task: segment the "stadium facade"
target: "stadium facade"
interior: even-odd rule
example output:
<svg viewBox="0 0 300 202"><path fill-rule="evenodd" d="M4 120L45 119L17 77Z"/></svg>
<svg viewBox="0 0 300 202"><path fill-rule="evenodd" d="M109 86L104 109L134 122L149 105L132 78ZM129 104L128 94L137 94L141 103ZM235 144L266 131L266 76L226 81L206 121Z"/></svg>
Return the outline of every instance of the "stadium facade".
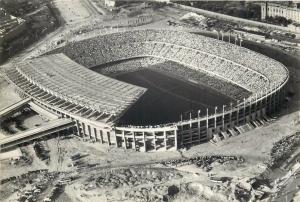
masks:
<svg viewBox="0 0 300 202"><path fill-rule="evenodd" d="M226 138L236 134L236 127L252 123L271 115L280 108L285 96L284 88L289 78L288 70L281 63L260 54L232 44L202 36L188 33L166 30L135 30L104 35L67 44L50 52L43 56L16 64L6 70L6 78L14 84L22 96L31 97L35 103L47 110L66 118L72 119L75 123L74 128L79 136L88 137L102 143L142 151L175 150L179 148L209 141L217 136ZM88 69L99 65L131 59L140 59L151 62L151 58L170 61L181 64L192 70L216 79L217 82L210 82L210 86L223 93L232 94L236 101L215 109L215 113L203 112L199 110L197 114L173 123L145 126L119 126L118 120L146 91L147 89L120 81L97 73ZM248 96L244 97L230 89L224 89L218 81L223 81L244 89Z"/></svg>

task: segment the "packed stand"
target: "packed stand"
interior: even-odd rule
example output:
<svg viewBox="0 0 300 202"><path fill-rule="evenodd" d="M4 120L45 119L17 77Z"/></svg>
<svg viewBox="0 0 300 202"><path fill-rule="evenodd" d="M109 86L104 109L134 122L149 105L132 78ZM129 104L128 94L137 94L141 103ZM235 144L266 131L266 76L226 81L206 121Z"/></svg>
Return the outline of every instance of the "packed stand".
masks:
<svg viewBox="0 0 300 202"><path fill-rule="evenodd" d="M287 72L283 65L276 61L244 48L228 43L198 35L182 32L163 30L137 30L110 34L80 41L75 43L72 43L51 52L62 52L79 63L88 67L92 67L116 61L130 59L128 58L146 57L150 56L173 61L184 65L194 70L204 71L213 76L232 82L234 85L238 85L253 93L262 91L262 89L269 91L276 86L277 87L287 80Z"/></svg>

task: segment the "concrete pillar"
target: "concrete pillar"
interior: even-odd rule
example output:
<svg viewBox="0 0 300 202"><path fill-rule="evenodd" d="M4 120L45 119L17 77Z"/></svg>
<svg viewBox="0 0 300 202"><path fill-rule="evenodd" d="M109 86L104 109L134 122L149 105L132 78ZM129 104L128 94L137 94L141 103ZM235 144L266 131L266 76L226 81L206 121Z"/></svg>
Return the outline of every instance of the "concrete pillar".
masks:
<svg viewBox="0 0 300 202"><path fill-rule="evenodd" d="M246 100L244 97L243 104L243 109L244 107L243 111L243 113L244 125L246 122Z"/></svg>
<svg viewBox="0 0 300 202"><path fill-rule="evenodd" d="M271 94L271 101L270 99L271 107L271 113L272 115L275 111L274 105L275 107L274 103L275 99L275 92Z"/></svg>
<svg viewBox="0 0 300 202"><path fill-rule="evenodd" d="M99 130L100 140L101 143L103 143L103 134L102 130Z"/></svg>
<svg viewBox="0 0 300 202"><path fill-rule="evenodd" d="M118 147L118 139L115 128L114 130L114 136L115 142L115 146Z"/></svg>
<svg viewBox="0 0 300 202"><path fill-rule="evenodd" d="M154 149L157 150L156 139L156 137L155 132L152 132L153 136L154 145Z"/></svg>
<svg viewBox="0 0 300 202"><path fill-rule="evenodd" d="M274 108L274 113L276 113L278 108L276 102L277 104L276 98L277 100L277 95L278 97L276 90L274 93L274 100L273 104L274 102L273 110ZM275 91L275 88L274 89Z"/></svg>
<svg viewBox="0 0 300 202"><path fill-rule="evenodd" d="M175 150L179 149L178 148L178 142L177 137L178 139L177 134L177 130L174 130L174 142Z"/></svg>
<svg viewBox="0 0 300 202"><path fill-rule="evenodd" d="M260 112L261 117L260 118L262 117L263 113L263 108L264 102L263 104L264 100L265 99L267 99L265 98L267 97L263 98L264 94L262 90L261 94L260 105L260 110L261 114Z"/></svg>
<svg viewBox="0 0 300 202"><path fill-rule="evenodd" d="M76 132L76 126L75 126L71 128L71 132L74 136L76 134L75 130Z"/></svg>
<svg viewBox="0 0 300 202"><path fill-rule="evenodd" d="M190 111L190 117L189 124L190 132L189 130L190 139L191 143L193 141L193 137L192 128L192 116Z"/></svg>
<svg viewBox="0 0 300 202"><path fill-rule="evenodd" d="M127 141L125 135L125 131L122 131L122 139L123 139L122 143L124 148L127 149Z"/></svg>
<svg viewBox="0 0 300 202"><path fill-rule="evenodd" d="M206 120L206 124L207 136L209 135L208 126L209 128L208 119L208 109L207 107Z"/></svg>
<svg viewBox="0 0 300 202"><path fill-rule="evenodd" d="M269 107L269 113L271 114L273 110L272 109L273 93L272 92L269 96L269 103L268 101Z"/></svg>
<svg viewBox="0 0 300 202"><path fill-rule="evenodd" d="M132 132L133 139L132 144L132 149L136 150L136 143L135 132Z"/></svg>
<svg viewBox="0 0 300 202"><path fill-rule="evenodd" d="M82 136L82 131L80 127L80 124L78 120L76 120L76 123L77 133L81 138Z"/></svg>
<svg viewBox="0 0 300 202"><path fill-rule="evenodd" d="M110 136L110 132L107 131L106 134L107 132L107 136L108 144L111 145Z"/></svg>
<svg viewBox="0 0 300 202"><path fill-rule="evenodd" d="M87 125L89 138L91 139L92 137L91 130L91 126L89 125Z"/></svg>
<svg viewBox="0 0 300 202"><path fill-rule="evenodd" d="M279 114L281 103L281 89L282 91L281 87L278 91L277 96L277 111Z"/></svg>
<svg viewBox="0 0 300 202"><path fill-rule="evenodd" d="M143 138L144 150L146 153L147 149L146 140L145 136L145 132L143 132Z"/></svg>
<svg viewBox="0 0 300 202"><path fill-rule="evenodd" d="M250 101L249 110L249 119L251 122L252 118L252 98L250 98L250 99L249 103Z"/></svg>
<svg viewBox="0 0 300 202"><path fill-rule="evenodd" d="M255 97L255 103L254 108L255 120L257 117L257 110L258 100L258 96L256 92Z"/></svg>
<svg viewBox="0 0 300 202"><path fill-rule="evenodd" d="M97 135L98 137L97 130L96 128L93 128L94 136L96 141L98 141L98 138Z"/></svg>
<svg viewBox="0 0 300 202"><path fill-rule="evenodd" d="M225 126L225 122L224 117L225 119L225 113L224 115L225 111L225 105L223 105L222 110L222 129L224 132Z"/></svg>
<svg viewBox="0 0 300 202"><path fill-rule="evenodd" d="M84 123L82 123L82 125L83 135L86 136L86 128Z"/></svg>
<svg viewBox="0 0 300 202"><path fill-rule="evenodd" d="M237 102L237 118L236 116L237 124L236 124L238 127L239 123L239 99Z"/></svg>
<svg viewBox="0 0 300 202"><path fill-rule="evenodd" d="M165 150L167 150L167 138L166 131L164 131L164 142Z"/></svg>
<svg viewBox="0 0 300 202"><path fill-rule="evenodd" d="M229 120L230 128L232 125L232 112L233 108L232 110L233 106L232 101L230 104L230 113L229 117L230 115Z"/></svg>
<svg viewBox="0 0 300 202"><path fill-rule="evenodd" d="M198 110L198 130L199 144L201 140L200 141L201 137L201 123L200 119L201 115L201 110Z"/></svg>
<svg viewBox="0 0 300 202"><path fill-rule="evenodd" d="M214 122L214 127L216 131L217 125L217 105L215 108Z"/></svg>
<svg viewBox="0 0 300 202"><path fill-rule="evenodd" d="M278 111L279 113L280 109L282 101L282 89L283 88L279 89L278 94Z"/></svg>
<svg viewBox="0 0 300 202"><path fill-rule="evenodd" d="M183 123L182 125L183 118L181 113L181 131L183 131ZM183 144L183 135L182 132L180 138L181 136L181 144Z"/></svg>

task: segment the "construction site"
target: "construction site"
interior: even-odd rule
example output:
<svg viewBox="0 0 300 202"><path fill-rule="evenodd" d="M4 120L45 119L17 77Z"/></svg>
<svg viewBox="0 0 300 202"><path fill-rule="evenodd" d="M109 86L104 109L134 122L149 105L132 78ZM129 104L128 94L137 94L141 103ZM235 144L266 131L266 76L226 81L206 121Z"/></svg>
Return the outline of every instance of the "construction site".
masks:
<svg viewBox="0 0 300 202"><path fill-rule="evenodd" d="M36 4L25 11L18 7L18 12L12 12L14 5L6 1L1 6L13 15L23 18L39 14L45 5L52 10L50 19L58 23L48 27L43 36L36 37L16 51L1 58L0 75L0 201L71 201L175 201L300 201L300 195L300 53L299 48L291 43L283 48L282 42L261 41L232 33L228 28L241 30L243 25L267 32L281 31L296 35L294 43L300 44L300 34L283 28L262 23L258 26L253 22L228 20L226 15L209 13L200 9L174 3L150 2L116 3L106 0L72 0L72 4L67 0L55 0Z"/></svg>

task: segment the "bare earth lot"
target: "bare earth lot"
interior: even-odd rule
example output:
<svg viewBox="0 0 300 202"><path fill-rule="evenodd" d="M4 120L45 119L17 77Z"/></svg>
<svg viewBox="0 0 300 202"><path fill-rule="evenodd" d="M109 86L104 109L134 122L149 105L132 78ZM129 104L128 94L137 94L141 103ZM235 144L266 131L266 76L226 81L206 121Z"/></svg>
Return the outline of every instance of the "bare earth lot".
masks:
<svg viewBox="0 0 300 202"><path fill-rule="evenodd" d="M120 200L135 201L144 196L151 197L158 197L168 196L167 191L170 186L176 186L180 191L186 194L179 194L173 197L174 201L179 201L185 196L190 199L199 200L195 195L189 195L192 189L188 186L215 187L214 183L209 180L209 176L224 177L233 177L230 183L235 184L241 179L250 179L265 171L266 167L262 164L267 161L270 157L269 155L274 143L283 137L293 134L297 129L299 132L299 124L296 128L290 122L299 114L292 114L294 115L284 116L275 122L265 127L259 128L239 136L231 138L223 142L218 146L207 143L196 146L187 151L148 153L139 153L112 147L105 146L95 143L85 142L75 137L64 139L55 138L44 141L45 148L50 151L50 162L41 161L36 155L32 144L21 148L33 162L14 165L8 165L9 161L1 161L1 179L11 176L17 176L32 170L47 169L49 173L54 172L66 172L66 176L78 176L79 180L74 180L65 185L64 190L66 191L59 197L66 198L71 201L92 201L99 200L116 201ZM171 159L188 158L205 155L220 155L237 156L242 158L246 161L240 163L232 161L231 163L220 163L216 162L212 163L212 169L208 172L203 168L192 165L184 165L172 168L160 163ZM70 166L73 161L69 158L76 153L84 154L80 165ZM132 176L124 179L124 169L134 169L140 172L139 177L132 178ZM203 190L204 197L208 200L218 200L221 198L215 198L209 194L210 187ZM166 178L165 172L172 175L169 180L161 179L161 181L157 180L157 172ZM0 193L12 191L6 182L6 186L2 186ZM16 197L15 195L10 195L6 200ZM103 173L112 173L112 175L102 174ZM155 172L150 170L155 167ZM103 183L100 187L99 180ZM232 192L232 190L227 190L227 192ZM152 179L153 183L148 182ZM167 171L164 169L172 169Z"/></svg>

